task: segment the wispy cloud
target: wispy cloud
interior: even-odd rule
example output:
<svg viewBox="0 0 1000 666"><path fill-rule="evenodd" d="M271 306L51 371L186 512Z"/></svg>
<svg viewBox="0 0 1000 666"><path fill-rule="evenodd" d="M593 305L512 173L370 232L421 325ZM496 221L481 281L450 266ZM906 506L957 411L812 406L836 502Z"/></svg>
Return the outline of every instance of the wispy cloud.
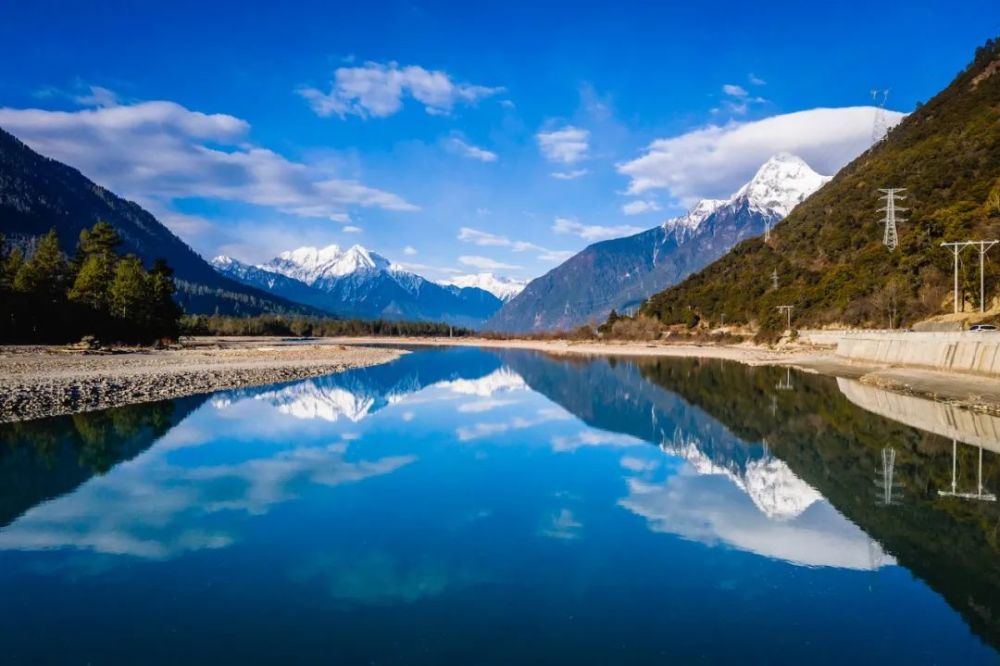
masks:
<svg viewBox="0 0 1000 666"><path fill-rule="evenodd" d="M458 261L464 265L473 267L482 270L517 270L523 268L522 266L504 263L487 257L475 255L464 255L459 257Z"/></svg>
<svg viewBox="0 0 1000 666"><path fill-rule="evenodd" d="M622 212L626 215L632 216L650 212L659 211L660 207L657 202L650 200L635 200L625 203L622 207Z"/></svg>
<svg viewBox="0 0 1000 666"><path fill-rule="evenodd" d="M346 225L342 228L342 232L347 233L355 234L360 233L364 230L361 227L353 225Z"/></svg>
<svg viewBox="0 0 1000 666"><path fill-rule="evenodd" d="M469 143L458 137L453 137L448 140L446 144L451 151L468 158L488 163L497 161L498 155L494 152L479 147Z"/></svg>
<svg viewBox="0 0 1000 666"><path fill-rule="evenodd" d="M748 74L748 79L751 84L758 86L766 85L767 82L763 79L757 76L752 72Z"/></svg>
<svg viewBox="0 0 1000 666"><path fill-rule="evenodd" d="M537 252L539 260L549 262L561 262L573 255L573 251L552 250L530 242L513 240L506 236L467 227L462 227L457 238L461 241L484 247L504 247L516 252Z"/></svg>
<svg viewBox="0 0 1000 666"><path fill-rule="evenodd" d="M426 69L417 65L401 66L395 62L368 62L358 67L340 67L335 70L330 90L326 92L314 87L302 87L297 92L308 101L315 113L325 117L335 115L345 119L349 114L364 118L390 116L401 110L405 98L409 97L422 104L426 112L433 115L448 115L456 104L470 104L503 91L503 87L495 87L455 82L447 72Z"/></svg>
<svg viewBox="0 0 1000 666"><path fill-rule="evenodd" d="M535 135L541 152L548 161L561 164L573 164L585 158L588 150L590 134L589 130L567 125L559 129L539 132Z"/></svg>
<svg viewBox="0 0 1000 666"><path fill-rule="evenodd" d="M551 177L562 180L574 180L590 173L588 169L575 169L577 170L563 171L556 171L551 173Z"/></svg>
<svg viewBox="0 0 1000 666"><path fill-rule="evenodd" d="M748 96L748 91L739 85L731 84L725 84L722 88L725 94L733 97L744 98Z"/></svg>
<svg viewBox="0 0 1000 666"><path fill-rule="evenodd" d="M595 241L631 235L644 230L639 227L628 225L607 226L591 225L585 225L574 220L560 217L555 220L552 229L555 233L572 234L589 241Z"/></svg>

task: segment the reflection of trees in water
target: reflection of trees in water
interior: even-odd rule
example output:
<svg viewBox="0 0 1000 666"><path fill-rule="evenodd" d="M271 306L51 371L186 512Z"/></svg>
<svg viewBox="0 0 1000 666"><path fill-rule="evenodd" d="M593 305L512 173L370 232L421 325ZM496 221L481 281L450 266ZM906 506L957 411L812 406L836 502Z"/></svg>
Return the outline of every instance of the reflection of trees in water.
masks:
<svg viewBox="0 0 1000 666"><path fill-rule="evenodd" d="M832 378L799 373L793 378L797 391L784 391L774 388L786 378L786 369L693 359L663 359L637 363L644 377L709 413L742 438L749 441L767 440L771 450L805 481L821 492L838 510L874 538L905 567L924 580L962 613L974 630L995 645L1000 645L1000 569L995 565L1000 552L1000 511L995 503L970 502L938 494L952 487L952 441L865 411L845 398ZM889 446L894 452L892 484L906 488L906 494L888 507L873 501L872 470L883 470L883 451ZM1000 477L1000 455L987 452L982 462L983 485L995 488ZM970 480L978 473L978 450L973 446L958 450L958 471L966 470Z"/></svg>
<svg viewBox="0 0 1000 666"><path fill-rule="evenodd" d="M177 400L143 404L18 423L0 425L0 526L7 525L24 512L39 503L71 491L93 475L105 473L118 463L131 458L146 449L205 400L208 396L196 396Z"/></svg>

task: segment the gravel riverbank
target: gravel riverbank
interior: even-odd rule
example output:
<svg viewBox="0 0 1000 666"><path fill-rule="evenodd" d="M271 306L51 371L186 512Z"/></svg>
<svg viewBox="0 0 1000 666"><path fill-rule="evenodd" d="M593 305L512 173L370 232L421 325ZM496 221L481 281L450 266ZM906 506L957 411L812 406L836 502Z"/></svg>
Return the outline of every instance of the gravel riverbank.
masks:
<svg viewBox="0 0 1000 666"><path fill-rule="evenodd" d="M310 377L388 362L405 352L384 347L348 346L322 341L304 344L268 339L197 339L179 349L117 353L85 353L54 347L0 346L0 422L11 422L179 397L226 389L261 385Z"/></svg>

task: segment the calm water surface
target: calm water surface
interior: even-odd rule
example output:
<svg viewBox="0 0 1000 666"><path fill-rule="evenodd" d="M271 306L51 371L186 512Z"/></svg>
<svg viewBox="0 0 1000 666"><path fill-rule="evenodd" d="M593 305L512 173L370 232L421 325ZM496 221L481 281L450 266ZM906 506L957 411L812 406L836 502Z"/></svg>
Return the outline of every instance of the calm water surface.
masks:
<svg viewBox="0 0 1000 666"><path fill-rule="evenodd" d="M414 352L391 364L314 380L0 427L0 664L370 664L891 663L1000 664L1000 512L988 493L1000 491L1000 460L995 421L840 380L718 362L556 359L533 353L452 349Z"/></svg>

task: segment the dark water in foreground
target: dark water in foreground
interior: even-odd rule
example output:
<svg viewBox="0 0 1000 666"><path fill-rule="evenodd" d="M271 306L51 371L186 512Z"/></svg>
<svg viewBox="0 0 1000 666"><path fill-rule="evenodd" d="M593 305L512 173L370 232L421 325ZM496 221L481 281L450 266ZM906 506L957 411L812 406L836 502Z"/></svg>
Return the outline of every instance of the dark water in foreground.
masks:
<svg viewBox="0 0 1000 666"><path fill-rule="evenodd" d="M341 664L916 663L1000 664L1000 512L987 493L1000 491L1000 451L987 416L969 420L933 403L904 399L848 382L717 362L554 359L533 353L455 349L413 353L392 364L299 383L0 427L0 664ZM978 445L984 445L980 491Z"/></svg>

